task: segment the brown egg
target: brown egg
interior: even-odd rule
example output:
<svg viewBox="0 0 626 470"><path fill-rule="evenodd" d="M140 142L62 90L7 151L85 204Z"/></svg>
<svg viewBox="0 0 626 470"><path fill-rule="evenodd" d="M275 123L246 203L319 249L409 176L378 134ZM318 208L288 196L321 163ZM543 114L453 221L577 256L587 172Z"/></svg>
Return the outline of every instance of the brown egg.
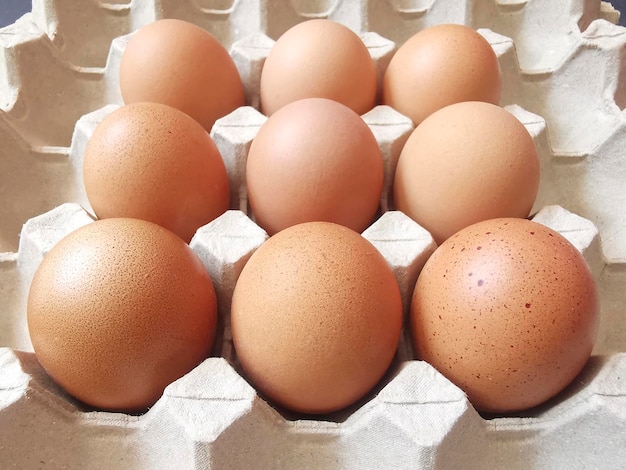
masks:
<svg viewBox="0 0 626 470"><path fill-rule="evenodd" d="M271 234L295 224L311 221L326 221L341 224L359 232L363 231L372 221L379 207L383 181L383 159L374 135L359 115L344 105L331 100L319 98L308 98L288 104L270 117L261 127L250 148L247 162L246 175L249 202L254 216L258 224Z"/></svg>
<svg viewBox="0 0 626 470"><path fill-rule="evenodd" d="M229 184L224 162L216 146L205 129L187 115L171 107L155 103L137 103L124 106L109 114L96 128L86 147L83 170L85 189L90 203L98 218L121 217L139 218L162 225L189 242L197 229L220 215L228 209L229 199Z"/></svg>
<svg viewBox="0 0 626 470"><path fill-rule="evenodd" d="M478 221L501 217L527 217L534 204L539 187L540 169L537 152L532 138L524 126L511 114L502 108L492 104L481 102L464 102L448 106L432 114L413 131L402 150L396 169L393 192L395 207L429 230L438 245L458 230Z"/></svg>
<svg viewBox="0 0 626 470"><path fill-rule="evenodd" d="M178 236L155 224L141 220L120 218L97 221L70 233L53 247L44 258L35 275L29 292L27 310L29 331L37 358L48 374L71 395L93 407L113 411L141 411L152 405L161 395L167 385L187 373L209 355L215 338L217 304L212 282L204 266L191 250Z"/></svg>
<svg viewBox="0 0 626 470"><path fill-rule="evenodd" d="M346 407L364 396L381 378L391 363L398 345L402 320L402 309L399 287L390 268L380 253L358 233L339 225L326 222L310 222L291 227L273 236L256 251L245 266L236 284L232 305L232 333L237 356L248 378L270 400L290 410L306 413L326 413Z"/></svg>
<svg viewBox="0 0 626 470"><path fill-rule="evenodd" d="M416 125L422 122L427 116L449 104L465 101L483 101L495 104L499 103L501 92L501 75L497 56L488 41L476 31L468 26L453 24L441 24L424 29L407 40L394 54L384 75L382 89L382 102L411 118Z"/></svg>
<svg viewBox="0 0 626 470"><path fill-rule="evenodd" d="M340 23L325 19L315 19L303 22L292 27L279 38L271 50L263 66L260 84L260 99L263 113L269 116L288 103L304 98L317 97L335 100L349 107L358 114L364 114L375 106L377 87L376 68L368 49L358 35Z"/></svg>
<svg viewBox="0 0 626 470"><path fill-rule="evenodd" d="M237 69L228 52L215 37L205 30L191 23L176 19L161 19L147 25L136 32L126 46L120 64L120 89L125 103L149 101L167 104L188 114L200 123L205 129L210 130L217 119L228 114L244 104L243 86Z"/></svg>
<svg viewBox="0 0 626 470"><path fill-rule="evenodd" d="M480 222L457 233L440 246L427 262L417 281L411 305L412 334L418 356L436 367L440 372L466 392L471 403L479 410L496 413L508 413L533 407L556 395L570 383L581 370L591 355L598 329L599 315L598 294L594 280L581 254L562 236L547 227L525 219L505 218Z"/></svg>

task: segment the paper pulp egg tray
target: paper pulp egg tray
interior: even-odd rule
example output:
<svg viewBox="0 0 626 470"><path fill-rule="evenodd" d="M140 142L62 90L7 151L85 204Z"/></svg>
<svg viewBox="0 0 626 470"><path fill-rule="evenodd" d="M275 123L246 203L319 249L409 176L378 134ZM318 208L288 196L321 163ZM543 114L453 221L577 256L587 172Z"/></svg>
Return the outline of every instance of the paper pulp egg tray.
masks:
<svg viewBox="0 0 626 470"><path fill-rule="evenodd" d="M608 3L595 0L210 0L94 0L87 2L32 0L32 11L0 31L0 468L353 469L531 469L626 469L626 116L626 29L616 25L620 14ZM602 305L600 332L594 353L584 370L564 392L538 408L513 416L481 416L462 392L426 363L415 359L405 333L391 370L375 390L354 406L321 419L283 413L261 398L240 373L229 332L230 294L246 260L268 237L248 212L244 173L247 149L265 118L258 110L260 70L273 42L292 25L311 18L328 18L341 22L361 35L382 74L396 48L415 32L438 23L450 22L471 25L487 38L498 55L503 77L502 105L518 117L534 137L541 159L542 179L532 218L561 232L583 253L598 283ZM81 161L86 143L98 121L122 104L118 79L120 57L134 30L159 18L180 18L198 24L218 37L234 58L245 85L246 105L218 121L211 132L226 162L232 189L231 210L198 231L191 244L213 277L224 324L217 353L170 386L150 411L138 416L84 409L50 381L33 354L26 325L25 301L32 276L45 253L65 234L94 220L81 182ZM392 265L404 295L405 312L418 273L435 246L429 233L387 203L395 162L413 126L408 118L383 105L362 116L377 137L385 159L386 185L381 202L382 216L364 232Z"/></svg>

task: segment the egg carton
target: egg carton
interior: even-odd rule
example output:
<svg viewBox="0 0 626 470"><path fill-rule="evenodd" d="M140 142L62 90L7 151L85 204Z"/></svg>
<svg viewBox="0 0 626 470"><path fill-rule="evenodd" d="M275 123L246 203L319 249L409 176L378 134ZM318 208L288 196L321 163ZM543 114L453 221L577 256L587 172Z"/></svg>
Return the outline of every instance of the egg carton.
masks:
<svg viewBox="0 0 626 470"><path fill-rule="evenodd" d="M623 110L626 100L622 70L626 70L626 29L615 25L620 15L606 2L586 0L481 0L450 2L442 0L231 0L66 2L61 0L33 0L32 12L0 31L0 189L5 204L0 209L0 464L1 468L311 468L320 469L409 468L624 468L626 458L626 219L622 214L626 199L626 129ZM229 323L230 297L242 266L267 237L248 210L244 170L249 145L266 118L260 113L258 93L261 67L275 40L293 24L318 17L340 21L361 35L382 75L396 48L416 31L441 22L465 23L479 30L496 50L503 75L502 105L519 118L535 139L543 172L533 219L562 233L583 253L598 283L602 305L599 338L591 360L577 379L562 394L534 410L508 417L483 416L476 412L463 393L429 365L414 358L406 328L390 372L368 396L348 409L321 418L293 415L272 406L245 381L233 349ZM136 29L163 16L189 20L212 32L229 50L245 83L246 105L218 121L210 133L225 159L231 185L231 210L198 231L190 244L213 276L223 324L214 356L168 387L160 400L142 416L86 410L48 379L33 354L26 326L25 305L30 280L46 252L65 234L94 220L81 181L81 159L89 136L104 117L122 104L117 75L123 49ZM435 246L429 233L389 205L391 179L401 148L413 128L411 121L388 107L378 106L362 117L375 134L385 159L385 183L381 204L382 216L363 233L381 252L392 267L401 288L406 321L411 291L418 273Z"/></svg>

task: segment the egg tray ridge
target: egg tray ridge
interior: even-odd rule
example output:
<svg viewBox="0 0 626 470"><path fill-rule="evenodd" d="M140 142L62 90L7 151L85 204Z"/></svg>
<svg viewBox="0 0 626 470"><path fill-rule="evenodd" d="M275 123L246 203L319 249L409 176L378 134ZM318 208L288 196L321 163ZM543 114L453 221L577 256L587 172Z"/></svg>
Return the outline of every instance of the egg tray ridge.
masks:
<svg viewBox="0 0 626 470"><path fill-rule="evenodd" d="M431 1L389 2L226 1L89 3L93 44L80 46L78 37L85 32L75 7L60 1L33 1L33 12L0 31L0 134L6 144L0 148L1 190L6 206L0 210L0 306L0 461L3 467L206 468L621 468L626 460L626 329L624 325L626 229L623 220L626 138L621 108L626 92L620 88L625 29L614 25L618 14L602 1L493 1L455 2ZM317 419L285 416L262 400L238 373L225 317L218 354L172 385L150 411L142 417L83 410L49 380L31 353L24 318L26 289L43 254L66 232L92 221L79 177L82 151L97 122L121 104L115 71L131 31L157 17L180 17L205 26L228 45L246 85L247 106L220 120L211 132L227 162L232 186L231 211L199 231L191 244L214 277L221 311L228 312L229 294L245 261L267 236L248 216L242 169L249 144L265 118L258 111L258 79L263 60L278 35L299 20L319 16L339 20L361 34L382 73L395 48L414 31L439 22L463 22L479 28L497 52L504 75L503 103L524 123L536 140L542 165L542 181L534 218L564 234L582 251L599 283L603 306L600 336L594 356L579 378L561 396L525 416L486 419L475 412L462 393L427 364L413 360L409 341L404 337L393 369L372 395L344 413ZM433 246L429 234L399 212L389 211L364 233L385 255L401 284L406 308L409 289ZM382 105L364 116L384 152L387 178L412 125L405 117ZM380 207L388 210L385 194Z"/></svg>

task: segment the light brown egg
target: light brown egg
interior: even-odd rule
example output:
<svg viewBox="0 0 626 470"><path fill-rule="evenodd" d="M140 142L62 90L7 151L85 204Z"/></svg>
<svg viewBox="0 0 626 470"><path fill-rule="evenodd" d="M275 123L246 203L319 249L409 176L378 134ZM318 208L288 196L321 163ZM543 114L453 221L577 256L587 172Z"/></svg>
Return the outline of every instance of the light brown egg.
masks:
<svg viewBox="0 0 626 470"><path fill-rule="evenodd" d="M229 184L224 162L216 146L204 128L186 114L174 108L156 103L136 103L121 107L107 116L96 128L86 147L83 168L84 185L89 202L98 218L123 217L139 218L162 225L189 242L197 229L219 216L229 208Z"/></svg>
<svg viewBox="0 0 626 470"><path fill-rule="evenodd" d="M498 106L482 102L463 102L448 106L432 114L413 131L401 152L395 174L393 193L395 207L416 221L431 233L438 245L458 230L478 221L501 217L527 217L536 199L540 178L539 160L533 139L524 126L510 113Z"/></svg>
<svg viewBox="0 0 626 470"><path fill-rule="evenodd" d="M495 104L499 103L501 92L501 75L497 56L488 41L476 31L468 26L455 24L440 24L420 31L407 40L394 54L384 75L382 89L382 102L411 118L416 125L437 110L454 103L465 101L483 101Z"/></svg>
<svg viewBox="0 0 626 470"><path fill-rule="evenodd" d="M315 19L300 23L290 29L279 38L271 50L263 66L260 84L260 95L262 111L269 116L288 103L304 98L317 97L335 100L349 107L358 114L364 114L375 106L377 87L376 67L367 48L359 36L343 24L325 19Z"/></svg>
<svg viewBox="0 0 626 470"><path fill-rule="evenodd" d="M155 224L141 220L120 218L97 221L69 234L54 246L45 256L35 275L29 292L27 310L29 331L37 358L48 374L71 395L91 406L110 411L143 411L158 399L167 385L187 373L209 355L215 338L217 304L212 281L200 260L178 236Z"/></svg>
<svg viewBox="0 0 626 470"><path fill-rule="evenodd" d="M383 162L380 149L372 132L359 115L346 106L331 100L320 98L308 98L288 104L270 117L261 127L250 148L247 162L246 177L249 201L256 222L271 234L295 224L311 221L327 221L344 225L360 233L371 223L377 212L382 191L383 177Z"/></svg>
<svg viewBox="0 0 626 470"><path fill-rule="evenodd" d="M125 104L148 101L170 105L190 115L209 131L217 119L228 114L244 104L243 86L237 68L228 52L215 37L205 30L191 23L176 19L160 19L143 27L136 32L126 46L120 64L120 88Z"/></svg>
<svg viewBox="0 0 626 470"><path fill-rule="evenodd" d="M591 354L597 334L599 315L598 293L591 273L580 253L563 237L547 227L525 219L505 218L484 221L466 228L453 236L438 248L427 262L417 281L411 305L412 334L418 357L434 365L440 372L466 392L470 401L478 410L496 413L507 413L527 409L546 401L564 389L582 369Z"/></svg>
<svg viewBox="0 0 626 470"><path fill-rule="evenodd" d="M391 270L382 255L362 236L346 227L326 222L311 222L293 226L273 236L254 253L244 268L235 287L232 305L232 333L237 356L248 378L271 401L290 410L305 413L326 413L346 407L363 397L381 378L390 365L398 345L402 320L402 310L399 287Z"/></svg>

